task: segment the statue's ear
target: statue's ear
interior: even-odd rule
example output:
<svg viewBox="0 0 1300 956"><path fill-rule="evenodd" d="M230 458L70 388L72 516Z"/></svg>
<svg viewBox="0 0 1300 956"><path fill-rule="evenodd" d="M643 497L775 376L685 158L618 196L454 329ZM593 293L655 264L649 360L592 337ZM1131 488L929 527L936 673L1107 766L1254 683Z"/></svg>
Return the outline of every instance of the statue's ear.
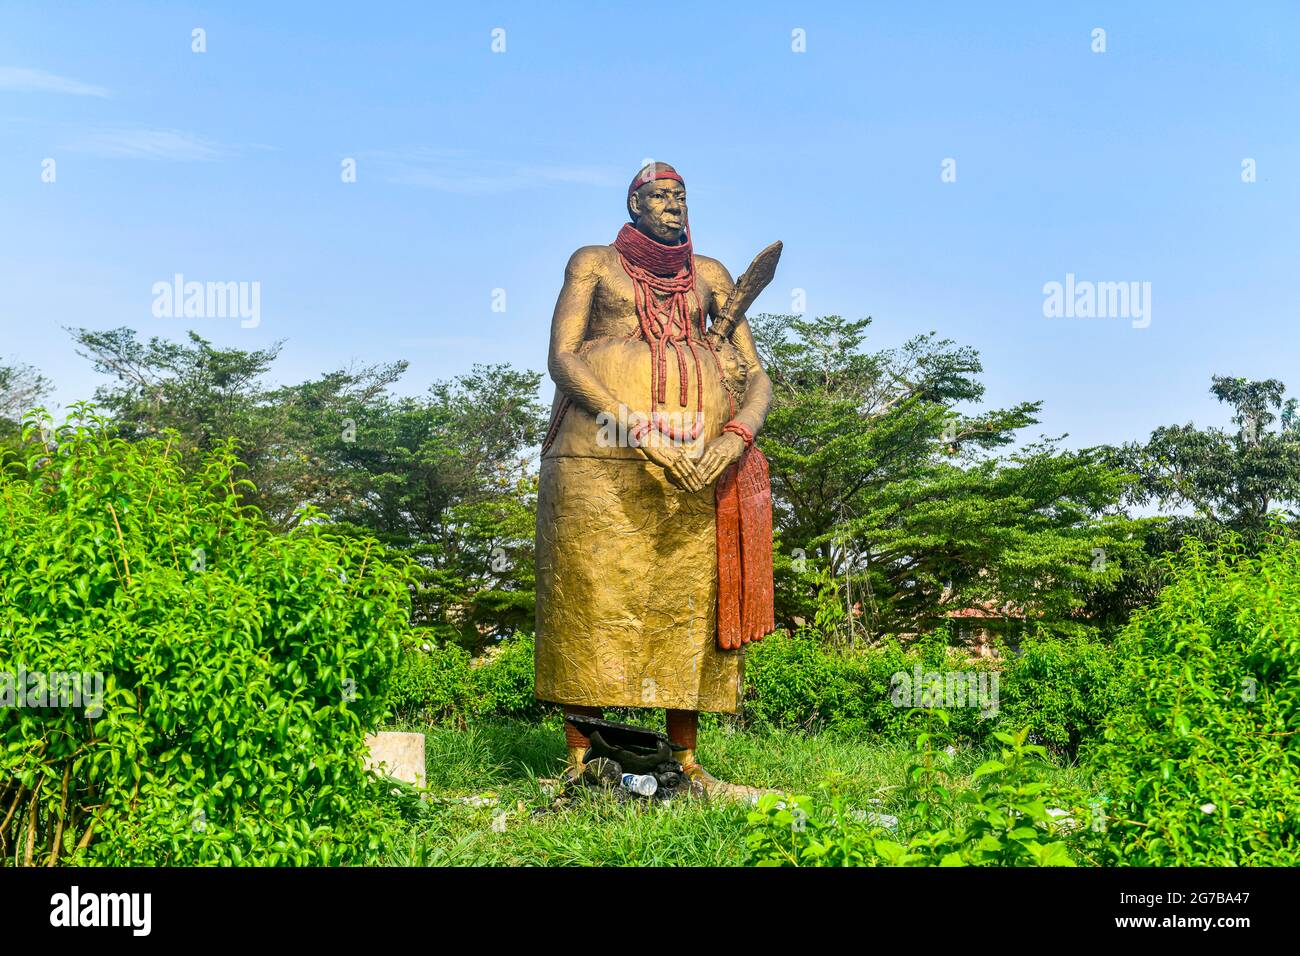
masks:
<svg viewBox="0 0 1300 956"><path fill-rule="evenodd" d="M634 221L639 218L642 212L642 206L640 201L639 188L629 195L627 204L630 216Z"/></svg>

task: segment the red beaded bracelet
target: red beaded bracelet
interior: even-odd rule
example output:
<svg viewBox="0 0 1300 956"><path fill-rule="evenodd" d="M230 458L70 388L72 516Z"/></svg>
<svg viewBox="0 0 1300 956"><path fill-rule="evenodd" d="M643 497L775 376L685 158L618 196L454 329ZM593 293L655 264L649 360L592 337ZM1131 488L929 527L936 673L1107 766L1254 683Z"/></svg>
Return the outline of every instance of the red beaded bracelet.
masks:
<svg viewBox="0 0 1300 956"><path fill-rule="evenodd" d="M750 447L755 439L753 433L745 424L735 421L731 421L724 426L723 433L729 432L739 435L744 441L746 448Z"/></svg>

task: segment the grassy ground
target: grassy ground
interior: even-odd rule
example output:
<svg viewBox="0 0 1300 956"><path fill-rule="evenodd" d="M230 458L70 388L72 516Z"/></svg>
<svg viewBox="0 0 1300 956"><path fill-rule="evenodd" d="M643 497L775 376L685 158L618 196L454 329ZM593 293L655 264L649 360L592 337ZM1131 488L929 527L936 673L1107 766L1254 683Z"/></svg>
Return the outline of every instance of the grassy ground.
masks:
<svg viewBox="0 0 1300 956"><path fill-rule="evenodd" d="M558 716L539 723L496 720L475 722L466 727L400 725L391 729L426 733L428 784L436 798L420 823L413 825L388 862L396 865L625 866L730 866L744 864L746 806L692 801L619 803L607 795L582 793L570 807L557 812L539 779L557 777L564 764L564 741ZM757 733L721 728L701 731L698 751L703 764L717 776L740 783L806 793L831 782L852 806L898 816L909 745L835 734L776 731ZM988 755L974 750L957 752L954 770L967 775ZM1082 770L1059 767L1052 775L1063 783L1087 786ZM494 797L496 805L475 805L452 798Z"/></svg>

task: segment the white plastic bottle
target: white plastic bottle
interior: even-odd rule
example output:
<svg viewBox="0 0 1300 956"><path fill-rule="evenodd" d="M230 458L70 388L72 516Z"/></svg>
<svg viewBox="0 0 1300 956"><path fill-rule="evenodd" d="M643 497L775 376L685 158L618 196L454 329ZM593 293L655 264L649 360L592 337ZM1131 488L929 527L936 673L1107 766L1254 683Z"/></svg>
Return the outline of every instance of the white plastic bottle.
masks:
<svg viewBox="0 0 1300 956"><path fill-rule="evenodd" d="M656 778L652 775L640 775L628 773L623 773L621 780L622 786L627 790L644 797L651 797L657 792L658 786Z"/></svg>

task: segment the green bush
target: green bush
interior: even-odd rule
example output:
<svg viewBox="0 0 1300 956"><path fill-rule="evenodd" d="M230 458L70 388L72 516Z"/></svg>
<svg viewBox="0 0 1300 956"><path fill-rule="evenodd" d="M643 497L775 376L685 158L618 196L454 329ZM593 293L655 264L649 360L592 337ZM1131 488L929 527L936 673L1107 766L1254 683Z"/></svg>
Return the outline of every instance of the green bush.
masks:
<svg viewBox="0 0 1300 956"><path fill-rule="evenodd" d="M940 709L932 713L931 727L919 734L903 788L909 802L908 819L915 829L906 844L891 839L874 840L873 851L889 865L926 866L1074 866L1064 831L1050 813L1046 799L1050 786L1044 779L1047 751L1043 746L1027 743L1028 727L992 734L999 745L997 758L985 761L971 773L970 786L953 796L950 770L951 758L943 744L949 739L947 714ZM966 811L967 820L959 820L958 809Z"/></svg>
<svg viewBox="0 0 1300 956"><path fill-rule="evenodd" d="M915 664L924 658L924 654L916 651L906 652L896 643L891 642L882 647L856 653L840 653L830 650L823 651L832 663L830 677L826 685L820 710L828 725L891 738L902 736L910 709L894 706L892 692L894 674L901 672L912 673Z"/></svg>
<svg viewBox="0 0 1300 956"><path fill-rule="evenodd" d="M533 639L531 635L518 634L492 647L482 658L473 661L466 650L450 641L436 646L432 637L417 638L404 649L400 662L389 684L389 703L396 720L439 722L449 720L464 720L467 716L524 718L540 716L543 708L534 697Z"/></svg>
<svg viewBox="0 0 1300 956"><path fill-rule="evenodd" d="M1027 727L1033 738L1058 755L1073 758L1081 742L1097 737L1113 696L1114 656L1101 644L1046 639L1025 642L1023 655L1000 662L976 659L947 647L942 633L931 635L905 650L896 642L854 651L827 646L814 631L776 632L747 650L743 723L754 726L790 726L898 740L907 736L912 707L894 705L894 675L938 674L996 672L999 679L1000 713L987 717L975 706L951 709L950 726L955 741L988 744L994 731L1010 724ZM392 683L391 705L400 719L440 721L471 716L532 717L544 712L533 696L533 636L519 633L472 663L463 649L448 643L425 651L417 644L405 653ZM703 715L705 728L719 725L715 715Z"/></svg>
<svg viewBox="0 0 1300 956"><path fill-rule="evenodd" d="M878 865L872 842L884 832L846 806L843 795L833 794L828 797L815 797L805 794L769 794L761 795L746 821L746 864L759 867L804 866L837 867Z"/></svg>
<svg viewBox="0 0 1300 956"><path fill-rule="evenodd" d="M793 634L778 631L748 648L746 653L744 710L747 720L775 725L806 725L823 717L826 704L838 696L830 687L838 678L836 660L821 645L817 639L804 631Z"/></svg>
<svg viewBox="0 0 1300 956"><path fill-rule="evenodd" d="M364 770L365 735L380 723L386 706L385 684L410 614L405 574L370 541L334 536L309 523L282 537L271 533L257 511L240 505L234 448L222 445L189 475L182 468L175 438L130 443L113 437L104 422L82 407L46 445L35 420L28 422L26 467L0 476L0 673L102 675L102 712L92 694L78 709L28 695L25 706L0 706L0 858L17 863L156 864L338 864L363 861L382 849L393 809L386 789Z"/></svg>
<svg viewBox="0 0 1300 956"><path fill-rule="evenodd" d="M1076 759L1082 747L1100 742L1106 719L1117 705L1117 658L1113 648L1099 642L1083 639L1064 640L1048 637L1024 639L1017 655L1008 657L1002 671L1000 689L1000 723L1004 726L1026 727L1034 738L1054 754L1070 760Z"/></svg>
<svg viewBox="0 0 1300 956"><path fill-rule="evenodd" d="M449 643L437 647L432 636L428 635L427 639L404 648L399 662L389 682L389 704L396 720L415 722L438 722L463 716L469 709L474 696L470 653L457 645ZM429 634L424 630L416 633Z"/></svg>
<svg viewBox="0 0 1300 956"><path fill-rule="evenodd" d="M1137 865L1295 865L1300 862L1300 542L1277 540L1256 557L1245 556L1234 543L1207 546L1188 538L1181 558L1171 560L1169 581L1155 605L1137 613L1118 639L1123 705L1113 714L1095 761L1109 789L1110 822L1107 840L1116 862Z"/></svg>
<svg viewBox="0 0 1300 956"><path fill-rule="evenodd" d="M894 706L894 675L937 675L996 673L998 681L998 712L988 716L975 707L949 708L953 740L976 744L991 743L993 732L1025 727L1033 740L1056 755L1073 761L1084 745L1100 741L1105 720L1116 705L1117 660L1113 648L1087 639L1031 638L1024 641L1019 652L997 660L977 659L947 647L942 633L932 634L904 650L896 641L852 652L827 646L812 630L789 634L780 632L749 648L746 664L745 720L751 724L813 727L843 734L899 739L908 735L910 707Z"/></svg>
<svg viewBox="0 0 1300 956"><path fill-rule="evenodd" d="M1042 778L1046 749L1027 742L1028 728L994 734L1001 746L997 759L987 760L972 772L969 788L956 790L945 744L951 739L950 714L939 708L923 714L927 729L919 733L901 787L909 805L905 817L892 826L901 826L905 832L896 834L885 827L883 818L847 809L840 794L762 796L747 817L747 862L760 866L1074 866L1065 834L1049 812L1046 798L1049 786Z"/></svg>
<svg viewBox="0 0 1300 956"><path fill-rule="evenodd" d="M474 710L476 714L509 717L538 717L544 710L535 697L534 686L534 637L529 634L517 634L498 645L484 661L472 671Z"/></svg>
<svg viewBox="0 0 1300 956"><path fill-rule="evenodd" d="M851 652L826 646L814 632L804 631L790 634L779 632L750 647L746 663L745 720L758 724L828 728L838 732L896 739L906 736L911 707L894 705L895 675L902 674L914 681L917 671L945 675L956 672L971 673L996 670L996 665L948 651L941 635L932 635L905 650L895 642ZM982 716L978 708L962 708L952 717L954 735L963 740L983 742L992 731L993 721Z"/></svg>

